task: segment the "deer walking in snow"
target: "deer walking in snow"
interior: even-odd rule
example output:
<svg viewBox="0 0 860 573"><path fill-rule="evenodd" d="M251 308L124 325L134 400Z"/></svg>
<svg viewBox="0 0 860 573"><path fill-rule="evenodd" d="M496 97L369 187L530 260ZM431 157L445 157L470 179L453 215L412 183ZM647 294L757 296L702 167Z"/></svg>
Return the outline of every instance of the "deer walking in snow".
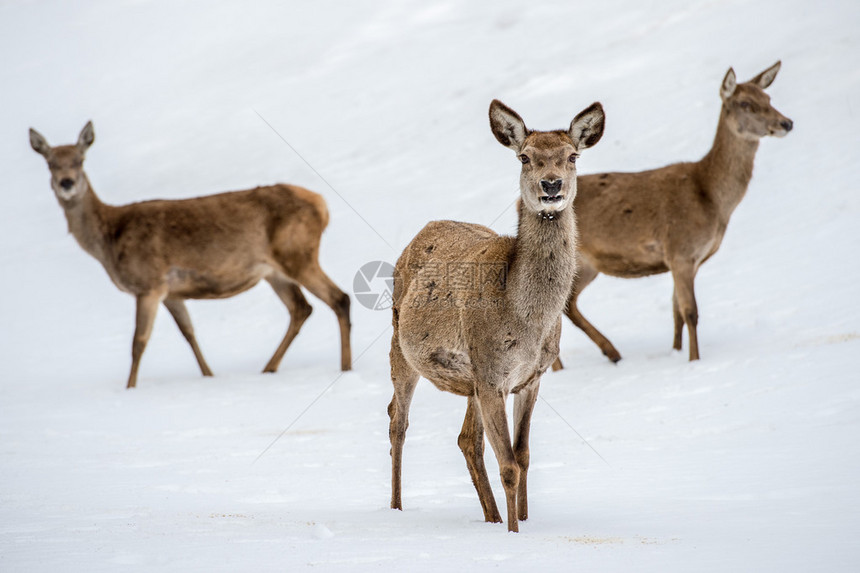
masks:
<svg viewBox="0 0 860 573"><path fill-rule="evenodd" d="M731 215L744 196L752 176L754 159L761 138L770 135L782 137L792 130L793 123L773 107L764 89L772 83L782 63L778 62L747 82L738 84L733 70L729 69L721 85L722 108L712 148L700 161L674 164L658 169L634 173L607 173L582 176L578 179L579 190L574 205L579 225L579 268L566 310L567 316L594 341L611 361L616 362L622 357L612 343L584 318L577 307L577 298L600 272L627 279L671 271L674 283L673 303L674 333L673 348L682 349L682 328L686 325L689 338L689 357L690 361L699 359L697 332L698 314L694 291L694 280L699 267L718 250ZM558 360L553 368L561 368Z"/></svg>
<svg viewBox="0 0 860 573"><path fill-rule="evenodd" d="M495 99L489 109L491 128L498 141L516 152L522 164L520 180L519 229L516 237L500 236L485 226L449 221L429 222L408 245L396 264L390 361L394 395L389 406L392 467L392 508L401 509L401 461L410 404L420 375L430 380L436 387L468 398L465 420L458 440L487 522L501 522L483 461L484 431L497 458L506 498L508 530L518 532L518 520L528 519L526 478L529 464L528 438L531 416L538 393L540 377L558 356L561 320L576 268L576 222L572 205L576 192L576 160L582 150L595 144L602 137L605 115L599 102L591 105L575 117L568 130L543 132L528 130L518 114ZM515 393L513 445L508 428L505 406L508 393Z"/></svg>
<svg viewBox="0 0 860 573"><path fill-rule="evenodd" d="M83 168L85 153L95 140L91 121L83 129L76 144L53 147L36 130L30 129L30 146L46 159L51 175L51 186L65 214L70 231L82 248L100 262L117 288L136 297L136 323L127 388L135 388L141 356L149 339L158 306L163 303L189 343L204 377L213 375L198 346L184 300L189 299L213 299L230 297L249 289L263 279L269 283L287 308L291 319L286 335L263 371L275 372L284 354L313 309L301 292L302 285L334 310L340 327L341 369L351 369L349 299L320 268L318 261L320 237L328 222L328 211L322 196L300 187L283 184L183 200L157 200L114 206L100 202Z"/></svg>

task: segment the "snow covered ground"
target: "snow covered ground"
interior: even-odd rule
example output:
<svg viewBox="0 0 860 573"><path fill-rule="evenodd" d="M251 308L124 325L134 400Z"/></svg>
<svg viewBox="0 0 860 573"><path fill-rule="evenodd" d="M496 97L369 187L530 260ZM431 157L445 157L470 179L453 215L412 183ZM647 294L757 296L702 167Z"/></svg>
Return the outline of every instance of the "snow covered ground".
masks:
<svg viewBox="0 0 860 573"><path fill-rule="evenodd" d="M286 2L14 1L0 3L0 161L4 180L0 214L0 571L212 571L373 570L790 571L854 571L860 566L860 373L858 133L860 129L860 4L854 1L750 0L574 3L462 2L435 0ZM491 98L501 98L537 129L559 128L595 99L607 108L605 138L580 159L580 172L644 169L703 156L711 143L719 110L718 85L730 65L746 80L781 58L783 67L770 91L775 106L796 123L787 138L762 141L750 190L734 216L721 250L698 274L701 362L673 352L669 276L629 281L600 277L581 298L582 311L616 344L625 359L614 367L567 321L561 344L566 370L545 376L532 428L529 519L516 536L485 522L456 441L466 402L422 382L415 397L405 451L403 513L388 509L390 467L387 430L389 313L353 305L355 371L340 374L335 315L320 302L275 376L258 374L284 333L287 313L266 284L227 301L189 302L201 346L217 377L201 379L192 355L167 313L161 311L143 361L138 389L126 392L134 303L69 236L43 160L28 147L27 127L36 127L54 144L71 143L89 118L97 135L86 165L95 189L106 202L186 197L280 181L302 184L325 195L333 218L322 244L322 265L345 291L364 262L393 260L427 220L453 217L513 232L518 162L491 137L486 114ZM503 496L490 451L485 458L499 501Z"/></svg>

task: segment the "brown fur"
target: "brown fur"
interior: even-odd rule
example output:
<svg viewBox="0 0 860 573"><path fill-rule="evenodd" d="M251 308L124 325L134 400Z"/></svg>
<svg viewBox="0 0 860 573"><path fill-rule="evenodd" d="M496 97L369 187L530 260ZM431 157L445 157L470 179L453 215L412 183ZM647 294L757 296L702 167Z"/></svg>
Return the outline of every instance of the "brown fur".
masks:
<svg viewBox="0 0 860 573"><path fill-rule="evenodd" d="M495 100L490 107L491 128L499 141L515 150L523 161L518 236L503 238L484 226L450 221L429 222L407 247L396 264L393 315L393 332L390 356L394 395L389 406L392 465L392 508L401 509L401 463L409 406L420 374L440 389L468 397L467 413L459 441L487 521L501 522L483 462L484 429L497 458L506 495L508 530L518 531L518 520L527 518L526 476L529 462L528 437L531 414L538 392L540 377L557 357L561 318L575 270L576 223L571 204L576 193L575 158L581 150L599 141L603 128L603 109L596 103L575 117L568 132L529 132L516 113ZM505 411L507 394L516 393L514 438L512 446ZM544 185L555 181L558 201L550 201Z"/></svg>
<svg viewBox="0 0 860 573"><path fill-rule="evenodd" d="M682 328L686 324L690 340L690 361L700 358L696 331L698 315L694 292L694 279L699 266L718 250L731 215L744 196L752 175L754 159L761 137L768 135L784 136L792 127L792 122L771 106L769 97L763 90L772 82L780 66L778 62L747 83L736 84L733 70L729 70L720 89L723 103L714 143L708 154L698 162L678 163L658 169L636 173L604 173L579 177L575 206L580 232L580 269L566 311L567 316L592 339L612 361L619 361L620 355L613 345L582 316L576 305L578 295L600 272L626 279L670 271L674 279L673 312L675 325L674 348L680 350Z"/></svg>
<svg viewBox="0 0 860 573"><path fill-rule="evenodd" d="M288 308L291 318L286 336L264 370L274 373L287 349L312 310L298 286L302 285L329 305L337 315L341 331L342 369L351 368L349 337L349 297L334 285L318 265L319 241L328 221L328 212L322 196L300 187L282 184L182 200L157 200L114 206L100 202L83 169L84 154L94 140L92 124L88 122L75 145L52 147L35 129L30 131L31 146L46 158L51 174L51 185L66 215L69 229L82 248L101 262L116 287L136 297L137 315L128 388L135 387L140 358L149 338L158 304L163 302L190 344L204 376L212 375L197 344L184 300L226 298L245 291L265 278Z"/></svg>

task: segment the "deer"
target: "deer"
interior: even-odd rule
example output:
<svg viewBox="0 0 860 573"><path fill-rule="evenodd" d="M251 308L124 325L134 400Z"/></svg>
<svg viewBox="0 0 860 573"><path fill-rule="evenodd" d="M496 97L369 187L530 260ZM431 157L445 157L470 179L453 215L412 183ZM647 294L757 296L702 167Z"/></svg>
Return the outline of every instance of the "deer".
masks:
<svg viewBox="0 0 860 573"><path fill-rule="evenodd" d="M579 224L579 266L565 312L569 319L593 341L612 362L618 362L622 357L613 344L583 316L577 305L579 295L600 273L623 278L632 278L670 272L674 283L672 302L674 325L673 349L682 350L682 330L686 325L689 341L689 361L700 359L697 333L698 311L694 290L694 281L699 267L717 252L724 236L730 217L745 195L752 176L754 160L760 139L769 135L783 138L793 127L793 122L773 107L765 90L774 80L781 66L779 61L747 82L738 83L732 67L725 75L720 88L722 106L713 146L699 162L677 163L653 170L630 173L614 172L579 176L574 206ZM554 371L562 367L560 360L553 364Z"/></svg>
<svg viewBox="0 0 860 573"><path fill-rule="evenodd" d="M388 407L392 465L391 508L402 510L401 489L402 455L410 405L420 375L441 390L468 398L466 415L458 441L487 522L502 522L483 462L485 432L498 461L506 499L508 531L518 532L518 522L528 518L527 485L530 423L542 375L558 356L561 320L576 269L576 221L572 205L577 191L576 161L581 151L596 144L602 136L605 121L603 107L596 102L575 116L567 130L537 131L527 129L520 115L496 99L489 106L490 127L498 142L516 152L521 164L517 236L501 236L483 225L451 221L430 221L406 247L395 265L390 363L394 394ZM513 444L509 433L505 404L509 394L515 394Z"/></svg>
<svg viewBox="0 0 860 573"><path fill-rule="evenodd" d="M249 289L262 280L268 282L287 309L290 319L286 334L263 371L272 374L313 309L299 287L304 287L334 310L340 328L341 370L351 370L350 325L350 300L321 269L318 259L321 235L330 220L326 204L321 195L295 185L280 184L180 200L153 200L114 206L102 202L96 194L84 169L85 154L96 138L91 120L82 130L75 144L52 147L40 133L30 128L30 146L46 159L50 174L50 185L65 215L69 231L84 250L100 262L116 287L136 298L136 322L133 339L131 368L126 387L135 389L142 355L149 339L159 305L164 304L189 344L204 377L213 375L199 347L185 302L189 299L217 299L231 297Z"/></svg>

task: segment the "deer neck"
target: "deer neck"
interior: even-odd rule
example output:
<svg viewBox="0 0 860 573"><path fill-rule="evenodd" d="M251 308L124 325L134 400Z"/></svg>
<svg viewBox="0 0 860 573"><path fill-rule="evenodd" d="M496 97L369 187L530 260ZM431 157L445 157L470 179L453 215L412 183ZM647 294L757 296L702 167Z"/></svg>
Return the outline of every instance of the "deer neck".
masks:
<svg viewBox="0 0 860 573"><path fill-rule="evenodd" d="M752 176L755 156L759 145L759 139L749 139L737 134L729 125L725 105L722 109L715 138L711 150L700 162L700 167L703 171L701 181L706 191L718 206L726 222L745 194Z"/></svg>
<svg viewBox="0 0 860 573"><path fill-rule="evenodd" d="M515 248L507 283L509 296L515 310L524 319L535 324L542 324L544 317L553 320L559 316L563 310L569 295L576 268L576 255L577 227L572 205L550 216L525 210L520 204L518 232Z"/></svg>
<svg viewBox="0 0 860 573"><path fill-rule="evenodd" d="M92 188L88 178L84 175L86 190L80 197L71 202L63 204L64 211L68 224L69 231L84 250L100 261L104 263L107 225L106 214L109 206L102 203Z"/></svg>

